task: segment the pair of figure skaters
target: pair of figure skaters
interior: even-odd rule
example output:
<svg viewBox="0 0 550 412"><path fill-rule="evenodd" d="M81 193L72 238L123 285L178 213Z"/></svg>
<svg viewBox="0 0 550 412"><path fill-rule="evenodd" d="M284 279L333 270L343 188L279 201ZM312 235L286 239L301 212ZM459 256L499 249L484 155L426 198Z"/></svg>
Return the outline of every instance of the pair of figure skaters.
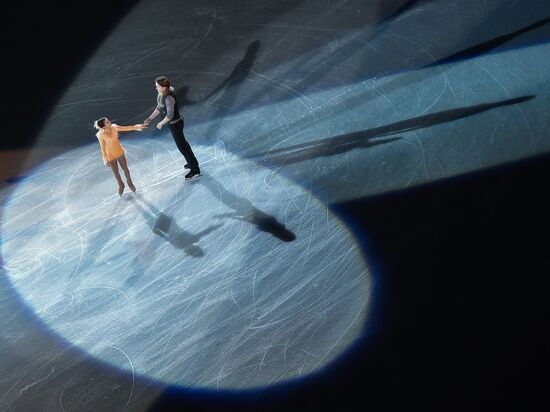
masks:
<svg viewBox="0 0 550 412"><path fill-rule="evenodd" d="M148 127L149 123L161 114L165 117L155 126L160 130L167 124L175 143L187 162L185 166L189 171L185 176L186 181L201 175L199 164L189 144L186 140L183 132L184 120L179 111L177 99L169 80L164 76L160 76L155 79L155 86L158 93L157 98L157 106L151 115L140 124L132 126L113 125L107 117L102 117L94 122L94 127L99 131L95 134L99 141L104 164L111 168L119 186L118 192L121 197L125 187L119 172L119 164L124 173L128 186L134 193L137 189L132 181L125 156L125 151L119 141L119 132L134 131L140 131Z"/></svg>

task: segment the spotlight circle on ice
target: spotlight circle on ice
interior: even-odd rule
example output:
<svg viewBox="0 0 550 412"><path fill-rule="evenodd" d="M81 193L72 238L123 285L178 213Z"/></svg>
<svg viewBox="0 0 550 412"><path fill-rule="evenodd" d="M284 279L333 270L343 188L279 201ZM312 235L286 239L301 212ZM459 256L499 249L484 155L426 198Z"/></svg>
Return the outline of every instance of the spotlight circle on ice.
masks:
<svg viewBox="0 0 550 412"><path fill-rule="evenodd" d="M352 235L312 193L259 165L214 147L197 147L196 152L201 161L204 176L186 183L182 159L173 155L162 142L167 137L126 140L127 157L138 192L118 196L111 171L102 165L96 145L82 147L46 162L20 182L4 206L1 228L3 262L11 281L23 300L50 329L73 345L107 364L167 383L189 387L239 389L261 387L306 376L323 368L350 347L364 328L371 284L369 274Z"/></svg>

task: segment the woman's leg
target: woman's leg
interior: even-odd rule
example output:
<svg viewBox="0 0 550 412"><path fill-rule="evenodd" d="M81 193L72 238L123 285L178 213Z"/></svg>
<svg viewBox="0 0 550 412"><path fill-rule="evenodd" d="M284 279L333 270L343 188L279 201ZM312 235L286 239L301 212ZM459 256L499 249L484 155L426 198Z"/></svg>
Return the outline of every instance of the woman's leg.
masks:
<svg viewBox="0 0 550 412"><path fill-rule="evenodd" d="M114 174L119 186L119 190L118 191L120 197L123 193L124 189L124 184L119 173L117 159L115 159L111 161L110 160L109 164Z"/></svg>
<svg viewBox="0 0 550 412"><path fill-rule="evenodd" d="M136 189L131 179L130 173L124 154L117 159L119 162L122 168L126 178L126 180L130 189L135 193Z"/></svg>

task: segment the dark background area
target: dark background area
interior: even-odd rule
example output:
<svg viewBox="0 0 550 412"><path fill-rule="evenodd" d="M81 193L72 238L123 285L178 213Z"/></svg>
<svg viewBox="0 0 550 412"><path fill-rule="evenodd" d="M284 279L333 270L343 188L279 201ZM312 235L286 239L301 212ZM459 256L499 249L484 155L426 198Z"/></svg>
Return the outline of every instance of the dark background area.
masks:
<svg viewBox="0 0 550 412"><path fill-rule="evenodd" d="M358 239L373 269L376 285L370 320L373 324L362 342L331 369L295 386L285 386L250 395L246 398L225 395L216 397L168 390L155 405L155 410L208 409L304 410L324 408L348 410L355 403L378 410L495 410L511 406L518 410L549 410L548 389L548 352L550 337L548 327L550 272L550 199L547 192L550 187L550 155L541 156L398 192L332 205L337 214L346 222ZM100 41L136 1L75 2L67 6L12 4L3 12L2 42L4 77L2 109L5 124L1 149L22 148L30 145L52 106L79 71L81 65L96 49ZM32 81L37 72L49 82L36 84Z"/></svg>
<svg viewBox="0 0 550 412"><path fill-rule="evenodd" d="M82 66L98 47L100 43L138 0L119 0L114 2L101 1L93 2L64 2L60 3L41 2L31 5L21 2L11 2L2 9L1 47L5 85L2 102L2 112L10 118L4 121L4 136L0 145L0 149L24 148L32 144L43 125L52 107L79 72ZM49 79L45 83L37 79Z"/></svg>

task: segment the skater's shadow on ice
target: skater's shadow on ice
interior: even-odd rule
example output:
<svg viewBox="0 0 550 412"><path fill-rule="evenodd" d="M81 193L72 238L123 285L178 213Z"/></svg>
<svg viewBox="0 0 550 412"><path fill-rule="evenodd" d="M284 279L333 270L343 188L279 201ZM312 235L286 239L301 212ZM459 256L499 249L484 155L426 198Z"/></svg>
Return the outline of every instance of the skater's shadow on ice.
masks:
<svg viewBox="0 0 550 412"><path fill-rule="evenodd" d="M253 159L266 164L282 166L303 161L340 154L356 149L391 143L401 139L401 136L381 138L390 134L407 132L430 127L477 115L496 108L519 104L534 99L535 95L528 95L489 103L479 104L442 111L407 119L386 125L364 130L292 145L258 153L247 156L249 159ZM259 140L267 140L265 134Z"/></svg>
<svg viewBox="0 0 550 412"><path fill-rule="evenodd" d="M204 174L200 181L212 194L227 206L234 211L216 215L217 218L231 218L239 220L255 225L259 230L269 233L280 240L287 242L295 240L296 236L293 232L286 228L284 224L278 221L275 217L264 212L256 208L248 199L238 196L224 188L213 176Z"/></svg>
<svg viewBox="0 0 550 412"><path fill-rule="evenodd" d="M248 45L244 55L228 76L203 99L200 102L208 102L207 105L215 107L215 111L213 115L214 119L203 137L203 144L211 144L218 140L220 130L223 126L224 118L232 112L242 109L242 104L238 102L238 98L241 91L241 88L249 76L251 72L261 46L261 41L255 40ZM188 89L185 87L180 90L183 96L186 96ZM186 103L190 101L185 97ZM191 102L195 104L198 102Z"/></svg>
<svg viewBox="0 0 550 412"><path fill-rule="evenodd" d="M283 241L288 242L295 240L296 238L295 234L287 228L274 217L254 208L244 215L239 212L226 213L217 215L218 218L222 218L227 217L243 221L255 225L260 230L271 234L275 237Z"/></svg>
<svg viewBox="0 0 550 412"><path fill-rule="evenodd" d="M261 46L261 43L258 39L249 44L242 59L237 64L226 78L207 95L199 100L192 100L188 98L189 92L189 86L185 85L180 88L176 91L178 98L178 102L181 107L203 103L216 95L216 100L221 96L220 92L224 93L231 88L235 88L245 81L251 71ZM231 107L233 106L224 104L225 107Z"/></svg>
<svg viewBox="0 0 550 412"><path fill-rule="evenodd" d="M195 234L186 231L178 225L173 218L161 212L152 204L139 194L136 194L131 200L138 208L141 213L144 217L154 233L169 242L175 247L182 250L188 255L194 257L201 257L205 255L203 249L197 244L202 238L223 225L220 223L211 225L200 232Z"/></svg>

